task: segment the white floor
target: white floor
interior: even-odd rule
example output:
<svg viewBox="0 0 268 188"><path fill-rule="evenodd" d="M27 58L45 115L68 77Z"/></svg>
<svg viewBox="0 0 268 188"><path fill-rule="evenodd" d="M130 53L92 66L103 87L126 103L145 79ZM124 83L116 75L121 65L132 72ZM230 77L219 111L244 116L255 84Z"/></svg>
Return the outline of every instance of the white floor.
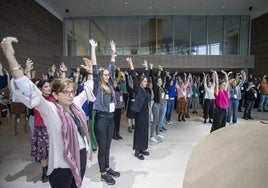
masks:
<svg viewBox="0 0 268 188"><path fill-rule="evenodd" d="M200 140L209 134L211 124L203 124L202 111L197 114L190 114L191 118L184 122L177 122L177 114L173 114L174 125L170 126L165 124L165 128L169 129L162 134L165 138L156 143L149 142L149 150L150 154L143 162L133 156L134 153L132 149L133 133L128 133L127 131L125 114L123 114L121 129L121 133L123 140L117 141L113 140L111 149L110 162L111 167L121 172L121 176L116 179L116 184L112 187L123 188L182 188L183 180L188 160L193 150ZM30 157L30 147L31 139L29 134L24 134L21 126L19 124L19 134L14 137L13 129L10 125L8 118L3 118L0 127L0 188L23 188L50 187L48 183L41 183L41 166ZM107 187L111 187L100 181L99 167L97 161L97 153L94 153L94 158L87 170L83 182L82 188L91 187L98 188ZM249 122L239 118L238 123ZM264 118L268 113L261 112ZM255 120L250 120L253 122L259 121L261 117ZM241 117L242 113L238 115Z"/></svg>

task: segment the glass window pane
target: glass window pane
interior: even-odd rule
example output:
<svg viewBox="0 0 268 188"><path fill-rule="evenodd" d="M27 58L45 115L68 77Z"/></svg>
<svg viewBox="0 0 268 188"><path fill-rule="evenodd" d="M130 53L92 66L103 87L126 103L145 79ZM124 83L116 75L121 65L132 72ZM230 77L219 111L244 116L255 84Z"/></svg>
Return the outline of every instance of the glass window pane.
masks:
<svg viewBox="0 0 268 188"><path fill-rule="evenodd" d="M89 20L87 19L77 19L75 20L74 21L74 30L75 48L75 54L79 56L80 55L88 55L89 53Z"/></svg>
<svg viewBox="0 0 268 188"><path fill-rule="evenodd" d="M226 55L236 55L240 53L238 53L239 45L239 29L240 17L238 16L226 16L224 19L224 34L225 38L224 39L224 43L223 54Z"/></svg>
<svg viewBox="0 0 268 188"><path fill-rule="evenodd" d="M175 54L187 55L190 54L190 36L189 21L189 17L177 17L175 18L174 19L174 35L175 39L174 48L173 50L173 44L171 43L168 44L169 51L174 51Z"/></svg>
<svg viewBox="0 0 268 188"><path fill-rule="evenodd" d="M100 17L96 18L92 18L90 22L91 34L91 38L95 40L98 44L97 48L96 49L96 54L101 55L105 54L107 50L106 49L106 22L104 17Z"/></svg>
<svg viewBox="0 0 268 188"><path fill-rule="evenodd" d="M156 35L155 37L156 29L156 22L154 17L142 17L140 20L140 47L138 53L138 55L147 55L155 53Z"/></svg>
<svg viewBox="0 0 268 188"><path fill-rule="evenodd" d="M108 50L106 54L110 54L110 46L109 42L113 39L116 44L117 54L122 55L123 53L122 33L122 18L120 17L111 17L107 19L107 48Z"/></svg>
<svg viewBox="0 0 268 188"><path fill-rule="evenodd" d="M249 53L249 35L250 21L250 17L248 16L243 16L241 20L241 27L240 32L241 30L240 37L240 55L248 55Z"/></svg>
<svg viewBox="0 0 268 188"><path fill-rule="evenodd" d="M223 17L217 16L210 16L212 17L207 17L208 31L208 55L221 55L222 53L223 29Z"/></svg>
<svg viewBox="0 0 268 188"><path fill-rule="evenodd" d="M206 38L206 17L202 16L203 17L191 17L191 54L198 55L206 55L206 45L207 41Z"/></svg>
<svg viewBox="0 0 268 188"><path fill-rule="evenodd" d="M163 54L173 54L173 20L171 16L165 16L167 17L163 17L157 18L162 20L162 26L161 33L158 33L158 39L159 39L157 44L160 48L161 51L158 52L161 52ZM170 46L171 48L168 47Z"/></svg>
<svg viewBox="0 0 268 188"><path fill-rule="evenodd" d="M124 45L123 54L126 55L137 55L139 47L139 18L137 17L127 17L124 22L125 32L123 33L124 35Z"/></svg>

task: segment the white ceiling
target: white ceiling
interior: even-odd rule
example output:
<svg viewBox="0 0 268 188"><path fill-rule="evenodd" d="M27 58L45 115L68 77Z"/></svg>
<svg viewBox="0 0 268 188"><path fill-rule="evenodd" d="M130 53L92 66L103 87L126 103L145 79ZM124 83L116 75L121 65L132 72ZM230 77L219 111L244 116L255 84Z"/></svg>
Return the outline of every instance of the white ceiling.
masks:
<svg viewBox="0 0 268 188"><path fill-rule="evenodd" d="M268 12L268 0L34 0L37 2L61 20L65 17L76 17L99 16L115 16L138 15L249 15L253 18ZM249 10L251 6L253 8Z"/></svg>

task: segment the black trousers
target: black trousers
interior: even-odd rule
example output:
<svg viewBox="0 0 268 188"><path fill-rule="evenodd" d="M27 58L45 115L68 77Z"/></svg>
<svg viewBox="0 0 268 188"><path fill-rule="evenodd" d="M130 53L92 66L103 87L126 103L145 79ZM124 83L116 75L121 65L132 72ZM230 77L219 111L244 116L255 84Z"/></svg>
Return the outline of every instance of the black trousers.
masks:
<svg viewBox="0 0 268 188"><path fill-rule="evenodd" d="M212 132L223 127L225 127L226 123L227 113L227 109L223 109L215 107L214 111L213 120L213 121L211 129L210 133L211 132Z"/></svg>
<svg viewBox="0 0 268 188"><path fill-rule="evenodd" d="M203 111L204 115L204 119L209 119L207 118L212 119L213 119L213 114L215 106L215 100L213 99L206 99L204 100Z"/></svg>
<svg viewBox="0 0 268 188"><path fill-rule="evenodd" d="M49 176L49 182L52 188L77 188L74 178L70 169L71 168L56 168L58 169L54 169L52 173ZM87 154L86 149L82 149L81 151L80 149L80 157L81 179L82 181L85 173L87 160Z"/></svg>
<svg viewBox="0 0 268 188"><path fill-rule="evenodd" d="M115 133L119 133L120 129L121 118L122 110L121 108L116 108L114 114L114 119L115 129Z"/></svg>
<svg viewBox="0 0 268 188"><path fill-rule="evenodd" d="M253 107L254 107L255 101L251 101L247 100L245 102L245 106L244 115L242 115L246 118L252 118L252 115L251 115Z"/></svg>
<svg viewBox="0 0 268 188"><path fill-rule="evenodd" d="M114 131L114 113L102 112L97 111L95 117L95 123L94 130L98 145L98 161L101 174L102 173L106 172L106 168L109 168L109 163L110 149L112 138Z"/></svg>

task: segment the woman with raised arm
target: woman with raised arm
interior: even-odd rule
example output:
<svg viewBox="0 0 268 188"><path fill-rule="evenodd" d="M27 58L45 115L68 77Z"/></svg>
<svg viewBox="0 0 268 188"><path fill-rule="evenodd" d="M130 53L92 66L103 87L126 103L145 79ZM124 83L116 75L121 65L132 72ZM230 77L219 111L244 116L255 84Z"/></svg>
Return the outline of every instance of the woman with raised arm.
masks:
<svg viewBox="0 0 268 188"><path fill-rule="evenodd" d="M215 90L215 75L213 72L212 77L213 77L212 80L208 80L208 74L203 73L204 79L203 83L204 87L204 93L205 91L204 99L203 112L204 122L202 123L207 123L207 119L209 119L209 123L212 123L214 110L215 102L215 98L214 94Z"/></svg>
<svg viewBox="0 0 268 188"><path fill-rule="evenodd" d="M94 130L98 145L98 160L101 176L101 180L108 184L108 185L112 185L116 183L113 177L119 177L120 173L110 168L109 160L110 154L110 149L113 135L115 126L114 125L115 98L115 92L113 87L115 76L115 65L116 49L114 41L110 41L110 45L112 53L111 56L111 61L108 69L104 69L100 71L98 71L96 58L95 51L97 44L94 40L89 40L92 48L92 53L91 55L93 68L94 92L96 99L93 105L93 109L96 110Z"/></svg>
<svg viewBox="0 0 268 188"><path fill-rule="evenodd" d="M94 101L95 99L93 92L92 93L93 84L92 80L88 80L85 84L85 90L75 97L75 90L73 82L67 78L62 78L54 79L51 85L52 94L56 101L57 102L52 102L48 101L42 96L42 92L24 75L15 57L15 52L12 45L13 42L18 42L17 38L11 37L2 39L1 46L8 61L11 73L13 77L11 81L11 87L16 98L23 103L29 108L36 108L40 113L43 118L45 124L49 135L49 155L48 168L49 182L52 188L68 188L81 187L82 182L86 168L87 156L92 158L92 153L89 147L90 143L90 139L88 134L86 118L81 106L87 100Z"/></svg>
<svg viewBox="0 0 268 188"><path fill-rule="evenodd" d="M134 68L133 63L131 58L127 58L126 60L128 63L130 67L131 73L133 80L133 88L135 92L135 99L130 109L136 113L135 118L134 136L133 139L133 148L135 152L134 156L141 160L144 160L144 155L149 155L149 152L145 150L149 149L148 148L148 133L149 113L149 109L150 95L148 87L147 89L148 71L148 64L146 60L143 65L145 66L145 75L142 75L137 78L136 72Z"/></svg>
<svg viewBox="0 0 268 188"><path fill-rule="evenodd" d="M215 107L214 111L212 127L210 132L212 132L223 127L225 127L226 123L227 110L229 106L229 100L228 91L227 91L229 83L228 79L228 75L224 70L220 71L224 74L225 78L219 83L218 75L216 71L212 71L215 75L215 94L214 92L215 98Z"/></svg>

